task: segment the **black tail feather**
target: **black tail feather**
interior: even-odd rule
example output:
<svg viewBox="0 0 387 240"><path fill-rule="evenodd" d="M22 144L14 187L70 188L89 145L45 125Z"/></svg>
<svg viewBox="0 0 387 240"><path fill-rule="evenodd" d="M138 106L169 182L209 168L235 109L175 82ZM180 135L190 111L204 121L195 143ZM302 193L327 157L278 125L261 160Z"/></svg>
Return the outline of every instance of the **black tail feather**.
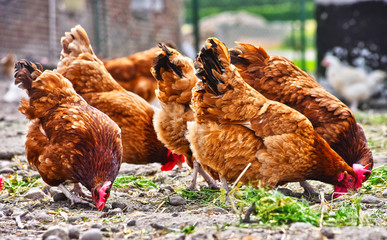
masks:
<svg viewBox="0 0 387 240"><path fill-rule="evenodd" d="M32 81L34 81L38 75L37 74L34 78L31 74L36 71L42 71L43 69L42 65L39 63L34 64L26 60L22 60L15 63L15 85L19 85L19 87L23 89L30 90L32 86Z"/></svg>
<svg viewBox="0 0 387 240"><path fill-rule="evenodd" d="M166 70L171 69L179 78L183 78L185 76L184 75L180 66L178 66L170 62L169 57L173 55L172 54L166 45L160 42L158 46L165 52L165 56L164 54L161 54L154 59L154 67L156 74L156 79L160 81L162 81L161 72L160 73L161 68L164 68Z"/></svg>
<svg viewBox="0 0 387 240"><path fill-rule="evenodd" d="M216 51L217 44L216 43L212 41L211 44L212 44L212 48L208 49L205 45L201 50L199 55L198 55L196 60L202 64L195 66L197 70L197 71L196 75L204 82L202 83L208 84L208 85L216 95L220 95L220 93L217 87L217 85L221 83L224 84L224 82L220 79L216 78L213 73L212 70L216 70L217 72L221 74L225 72L225 68L221 65L221 63L219 59L218 53L214 52Z"/></svg>

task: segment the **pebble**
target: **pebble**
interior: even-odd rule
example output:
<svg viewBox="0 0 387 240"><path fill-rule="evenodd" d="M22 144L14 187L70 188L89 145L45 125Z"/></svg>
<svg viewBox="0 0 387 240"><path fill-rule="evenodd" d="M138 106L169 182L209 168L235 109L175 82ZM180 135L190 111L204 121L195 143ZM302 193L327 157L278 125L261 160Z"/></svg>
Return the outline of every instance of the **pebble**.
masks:
<svg viewBox="0 0 387 240"><path fill-rule="evenodd" d="M386 198L387 198L387 188L382 192L382 196Z"/></svg>
<svg viewBox="0 0 387 240"><path fill-rule="evenodd" d="M290 230L301 230L310 229L314 227L312 224L303 222L294 222L296 223L292 223L290 226Z"/></svg>
<svg viewBox="0 0 387 240"><path fill-rule="evenodd" d="M102 228L102 224L98 223L96 223L90 226L92 227L90 228L95 229L101 229Z"/></svg>
<svg viewBox="0 0 387 240"><path fill-rule="evenodd" d="M333 239L335 235L334 229L326 227L322 227L320 231L322 235L323 235L329 239Z"/></svg>
<svg viewBox="0 0 387 240"><path fill-rule="evenodd" d="M103 239L102 232L98 229L93 228L91 229L90 229L83 233L82 238L81 236L81 240L101 240Z"/></svg>
<svg viewBox="0 0 387 240"><path fill-rule="evenodd" d="M42 240L49 240L50 235L51 236L54 236L61 240L69 240L69 236L67 231L62 227L56 226L52 226L54 227L50 227L44 234L43 233ZM53 240L52 238L51 240Z"/></svg>
<svg viewBox="0 0 387 240"><path fill-rule="evenodd" d="M53 196L53 201L56 202L63 201L67 200L67 198L64 193L60 192L59 192L54 195Z"/></svg>
<svg viewBox="0 0 387 240"><path fill-rule="evenodd" d="M70 216L67 218L67 222L72 223L73 223L81 219L81 216Z"/></svg>
<svg viewBox="0 0 387 240"><path fill-rule="evenodd" d="M132 220L128 221L127 226L135 226L136 224L136 220L134 219L130 219Z"/></svg>
<svg viewBox="0 0 387 240"><path fill-rule="evenodd" d="M120 231L118 227L110 226L106 225L108 226L104 226L99 230L106 232L113 232L115 233Z"/></svg>
<svg viewBox="0 0 387 240"><path fill-rule="evenodd" d="M112 204L112 208L114 209L119 208L123 210L123 211L126 210L127 206L127 204L123 202L113 202Z"/></svg>
<svg viewBox="0 0 387 240"><path fill-rule="evenodd" d="M57 236L52 235L50 236L49 236L45 239L48 240L63 240L61 238Z"/></svg>
<svg viewBox="0 0 387 240"><path fill-rule="evenodd" d="M79 239L80 235L80 230L75 226L71 225L68 229L68 234L70 239Z"/></svg>
<svg viewBox="0 0 387 240"><path fill-rule="evenodd" d="M119 214L123 214L123 212L121 208L116 208L111 210L107 212L105 212L105 213L101 215L101 218L109 217L114 216Z"/></svg>
<svg viewBox="0 0 387 240"><path fill-rule="evenodd" d="M169 202L171 205L176 206L185 205L186 203L185 199L180 196L172 196L174 197L170 197Z"/></svg>
<svg viewBox="0 0 387 240"><path fill-rule="evenodd" d="M39 188L32 188L23 196L26 198L32 200L38 200L46 197L47 195Z"/></svg>
<svg viewBox="0 0 387 240"><path fill-rule="evenodd" d="M362 203L375 204L377 204L381 202L382 201L378 198L374 196L368 195L363 197L362 196L361 201Z"/></svg>
<svg viewBox="0 0 387 240"><path fill-rule="evenodd" d="M34 212L33 213L34 219L40 222L40 223L44 223L51 222L54 220L54 217L50 215L49 216L46 212L40 211L36 211Z"/></svg>
<svg viewBox="0 0 387 240"><path fill-rule="evenodd" d="M7 167L4 167L6 168L2 168L0 171L0 174L4 174L4 175L8 174L12 174L16 172L11 168Z"/></svg>

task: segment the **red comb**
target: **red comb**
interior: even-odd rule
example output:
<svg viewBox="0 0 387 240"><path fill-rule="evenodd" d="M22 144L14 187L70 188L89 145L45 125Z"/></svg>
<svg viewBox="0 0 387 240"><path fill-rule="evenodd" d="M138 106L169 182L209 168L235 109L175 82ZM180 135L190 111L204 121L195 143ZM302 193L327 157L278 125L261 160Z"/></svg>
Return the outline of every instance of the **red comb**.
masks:
<svg viewBox="0 0 387 240"><path fill-rule="evenodd" d="M168 160L165 164L161 166L161 170L164 171L168 171L173 169L179 160L182 163L186 162L185 161L185 159L183 155L179 155L172 153L169 149L167 155L167 160Z"/></svg>
<svg viewBox="0 0 387 240"><path fill-rule="evenodd" d="M106 201L106 199L105 198L108 193L106 192L109 187L110 187L111 183L111 181L106 181L103 185L98 191L99 195L98 203L96 203L96 206L98 210L102 210L104 208Z"/></svg>
<svg viewBox="0 0 387 240"><path fill-rule="evenodd" d="M365 166L363 166L360 164L353 164L353 168L357 176L358 180L356 183L355 187L358 188L360 188L362 185L363 180L366 178L364 174L367 173L371 173L371 171L367 169L373 163L370 163Z"/></svg>
<svg viewBox="0 0 387 240"><path fill-rule="evenodd" d="M3 178L0 177L0 191L4 185L4 181Z"/></svg>

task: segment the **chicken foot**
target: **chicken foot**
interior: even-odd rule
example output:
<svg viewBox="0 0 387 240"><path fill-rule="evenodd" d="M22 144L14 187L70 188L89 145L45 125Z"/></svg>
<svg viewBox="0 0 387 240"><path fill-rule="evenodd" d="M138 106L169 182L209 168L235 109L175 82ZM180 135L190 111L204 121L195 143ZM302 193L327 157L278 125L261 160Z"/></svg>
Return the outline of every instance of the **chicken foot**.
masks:
<svg viewBox="0 0 387 240"><path fill-rule="evenodd" d="M254 221L250 219L251 214L255 211L256 207L256 205L254 201L251 206L246 210L245 216L242 221L244 223L256 223L259 221Z"/></svg>
<svg viewBox="0 0 387 240"><path fill-rule="evenodd" d="M204 179L207 183L209 187L209 188L214 189L220 189L216 181L204 170L200 164L199 162L198 165L198 169L199 173ZM196 162L196 161L197 160L193 161Z"/></svg>
<svg viewBox="0 0 387 240"><path fill-rule="evenodd" d="M78 194L78 196L80 196L86 198L86 199L91 201L93 200L91 195L89 195L83 192L83 191L79 183L74 183L74 188L73 186L72 192Z"/></svg>
<svg viewBox="0 0 387 240"><path fill-rule="evenodd" d="M199 164L195 159L193 162L193 168L192 181L189 187L187 188L191 191L197 191L196 185L197 181L197 176L198 172Z"/></svg>
<svg viewBox="0 0 387 240"><path fill-rule="evenodd" d="M95 207L95 205L87 201L82 199L79 197L74 195L62 184L61 183L58 187L65 195L71 202L71 206L73 206L77 204L86 204L90 206L91 207Z"/></svg>
<svg viewBox="0 0 387 240"><path fill-rule="evenodd" d="M187 188L191 191L197 191L196 184L197 186L197 174L199 173L204 179L207 183L210 189L219 189L219 187L215 180L205 171L197 160L193 160L193 168L192 181L189 187Z"/></svg>
<svg viewBox="0 0 387 240"><path fill-rule="evenodd" d="M304 192L303 195L311 198L315 198L317 195L317 199L319 195L307 181L301 181L299 182L301 186L302 187L304 188Z"/></svg>

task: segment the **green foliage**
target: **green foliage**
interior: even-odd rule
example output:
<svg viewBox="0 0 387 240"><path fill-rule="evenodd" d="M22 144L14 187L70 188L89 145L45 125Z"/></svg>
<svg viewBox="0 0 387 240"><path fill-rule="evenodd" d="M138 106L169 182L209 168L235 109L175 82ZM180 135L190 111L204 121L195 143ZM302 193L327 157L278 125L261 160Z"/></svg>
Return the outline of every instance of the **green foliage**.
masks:
<svg viewBox="0 0 387 240"><path fill-rule="evenodd" d="M23 177L16 174L12 175L11 175L9 179L4 179L4 189L8 190L9 195L14 196L22 195L23 194L31 188L39 186L41 186L40 177L41 176L31 177Z"/></svg>
<svg viewBox="0 0 387 240"><path fill-rule="evenodd" d="M298 20L300 17L300 1L298 0L288 1L270 0L262 0L258 1L254 0L233 0L235 1L223 0L220 1L216 0L208 0L206 1L199 1L199 18L210 16L221 12L228 11L246 11L252 14L259 15L270 21L277 20L287 21L292 20ZM314 19L314 0L306 0L305 9L306 19ZM192 23L192 0L185 0L185 7L186 23Z"/></svg>
<svg viewBox="0 0 387 240"><path fill-rule="evenodd" d="M367 192L376 192L377 190L381 190L387 187L387 164L383 165L373 169L372 172L371 176L369 178L366 182L364 182L362 190L366 191Z"/></svg>
<svg viewBox="0 0 387 240"><path fill-rule="evenodd" d="M354 113L356 114L355 115L357 122L364 124L387 124L387 114L378 113L364 112L358 111Z"/></svg>
<svg viewBox="0 0 387 240"><path fill-rule="evenodd" d="M185 226L181 231L181 233L190 234L194 232L195 232L195 226L191 225L187 225L189 226Z"/></svg>
<svg viewBox="0 0 387 240"><path fill-rule="evenodd" d="M205 188L202 188L199 192L197 191L191 191L187 189L181 189L177 190L177 193L182 197L188 200L188 202L192 201L199 202L204 205L212 205L223 206L220 200L221 192L222 191Z"/></svg>
<svg viewBox="0 0 387 240"><path fill-rule="evenodd" d="M289 197L285 196L281 193L277 191L268 191L267 189L261 188L246 187L241 191L237 192L235 196L238 202L239 207L243 207L255 203L256 207L255 214L258 219L257 219L260 223L273 226L289 224L295 222L308 222L318 227L320 215L319 211L309 207L308 203L301 201L297 201Z"/></svg>
<svg viewBox="0 0 387 240"><path fill-rule="evenodd" d="M136 186L134 187L143 188L150 188L148 187L158 188L157 183L156 185L153 181L149 180L142 176L133 176L129 175L131 176L121 176L117 177L113 184L113 187L116 188L126 188Z"/></svg>

